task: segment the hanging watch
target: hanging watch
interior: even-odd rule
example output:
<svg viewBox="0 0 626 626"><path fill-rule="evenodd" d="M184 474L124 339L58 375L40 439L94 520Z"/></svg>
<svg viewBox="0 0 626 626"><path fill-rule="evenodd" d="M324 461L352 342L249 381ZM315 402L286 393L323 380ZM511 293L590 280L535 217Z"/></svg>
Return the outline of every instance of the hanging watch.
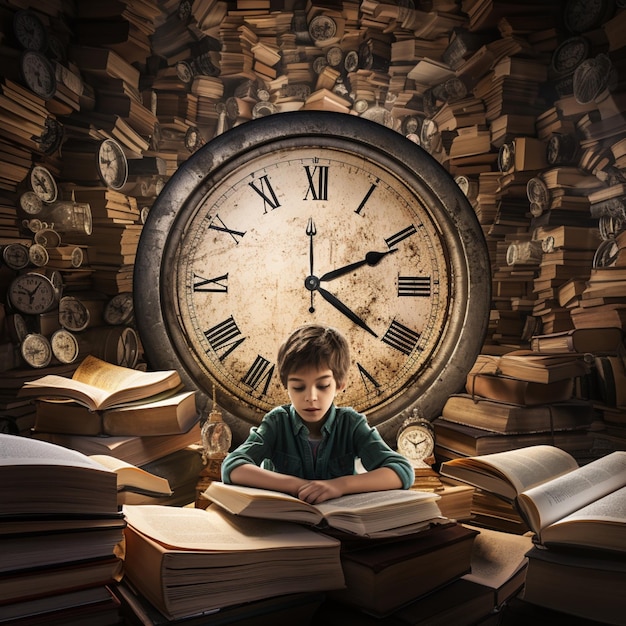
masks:
<svg viewBox="0 0 626 626"><path fill-rule="evenodd" d="M103 183L110 188L116 190L121 189L127 181L128 173L128 165L126 156L120 144L115 139L107 138L101 142L98 149L97 162L98 173Z"/></svg>
<svg viewBox="0 0 626 626"><path fill-rule="evenodd" d="M412 416L406 419L400 427L397 437L397 451L410 460L425 461L433 457L435 444L435 435L433 426L431 422L425 418Z"/></svg>
<svg viewBox="0 0 626 626"><path fill-rule="evenodd" d="M63 328L55 331L50 338L50 342L53 355L60 363L69 364L75 362L79 354L79 344L77 339L71 332Z"/></svg>
<svg viewBox="0 0 626 626"><path fill-rule="evenodd" d="M173 368L210 400L213 384L220 390L219 403L246 433L271 408L288 400L276 370L275 354L281 341L301 323L323 323L342 329L350 343L354 360L341 402L367 414L368 419L387 439L395 439L400 411L418 404L426 415L438 413L451 389L461 386L482 345L490 306L489 258L484 237L470 203L443 167L415 144L390 129L357 116L309 111L284 113L250 121L219 135L191 156L170 179L152 207L142 231L135 266L135 319L148 362L154 368Z"/></svg>
<svg viewBox="0 0 626 626"><path fill-rule="evenodd" d="M17 276L11 283L8 290L8 294L11 305L16 309L22 313L31 314L37 314L46 312L52 309L57 303L57 292L53 284L45 275L34 272L29 272Z"/></svg>
<svg viewBox="0 0 626 626"><path fill-rule="evenodd" d="M43 100L48 100L52 98L56 91L56 81L54 68L48 59L42 53L32 50L27 50L21 55L20 67L22 76L27 87Z"/></svg>
<svg viewBox="0 0 626 626"><path fill-rule="evenodd" d="M48 46L48 37L46 28L40 18L31 10L25 9L16 12L13 17L13 31L19 45L26 50L32 50L43 53Z"/></svg>
<svg viewBox="0 0 626 626"><path fill-rule="evenodd" d="M20 346L21 354L24 360L30 367L37 368L47 367L50 363L52 358L52 349L49 341L44 335L37 333L30 333L25 337Z"/></svg>
<svg viewBox="0 0 626 626"><path fill-rule="evenodd" d="M112 297L105 306L103 315L104 321L108 324L114 325L129 324L133 318L133 296L131 292L122 292Z"/></svg>

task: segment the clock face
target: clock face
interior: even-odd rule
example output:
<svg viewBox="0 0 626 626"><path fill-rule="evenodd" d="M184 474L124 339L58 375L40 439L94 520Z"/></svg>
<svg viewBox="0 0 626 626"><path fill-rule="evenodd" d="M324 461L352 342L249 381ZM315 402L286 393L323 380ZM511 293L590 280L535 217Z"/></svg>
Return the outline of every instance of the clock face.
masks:
<svg viewBox="0 0 626 626"><path fill-rule="evenodd" d="M484 238L466 197L436 161L397 133L370 121L340 114L286 113L237 126L200 149L170 180L151 209L137 253L135 316L151 366L175 368L208 397L215 382L220 406L245 423L258 423L266 411L289 400L279 380L275 359L279 344L297 326L312 322L332 325L345 333L353 351L348 383L338 402L366 413L370 422L392 428L393 416L412 404L440 408L451 385L459 386L481 347L489 306L489 264Z"/></svg>
<svg viewBox="0 0 626 626"><path fill-rule="evenodd" d="M45 166L35 165L29 173L30 178L29 180L32 190L43 202L52 203L57 199L58 193L58 188L55 179L49 170Z"/></svg>
<svg viewBox="0 0 626 626"><path fill-rule="evenodd" d="M49 341L45 336L38 333L31 333L25 337L20 347L22 356L27 364L32 367L37 368L47 367L50 363L52 356L52 349Z"/></svg>
<svg viewBox="0 0 626 626"><path fill-rule="evenodd" d="M56 80L54 70L52 65L44 55L34 50L27 50L22 54L21 61L21 72L27 87L32 90L35 94L45 100L51 99L54 95L56 91Z"/></svg>
<svg viewBox="0 0 626 626"><path fill-rule="evenodd" d="M37 15L31 11L27 10L19 10L14 14L13 23L13 27L16 39L21 46L26 49L44 52L48 45L48 40L46 28Z"/></svg>
<svg viewBox="0 0 626 626"><path fill-rule="evenodd" d="M97 164L98 172L104 184L113 189L119 189L123 187L127 180L128 174L128 165L127 160L122 148L118 142L112 139L106 139L101 142L98 151Z"/></svg>
<svg viewBox="0 0 626 626"><path fill-rule="evenodd" d="M423 460L431 456L434 451L434 436L431 426L414 424L403 429L399 435L397 444L399 452L411 460Z"/></svg>
<svg viewBox="0 0 626 626"><path fill-rule="evenodd" d="M82 302L77 298L73 296L65 296L60 299L58 308L59 322L63 328L72 331L82 331L88 326L90 319L90 315L88 310Z"/></svg>
<svg viewBox="0 0 626 626"><path fill-rule="evenodd" d="M8 293L12 306L20 312L28 314L37 314L49 311L57 303L57 292L52 282L44 275L33 272L18 275L10 284Z"/></svg>
<svg viewBox="0 0 626 626"><path fill-rule="evenodd" d="M54 356L59 362L66 364L72 363L77 359L79 352L79 346L78 341L74 335L67 330L62 328L55 331L50 338L51 349Z"/></svg>
<svg viewBox="0 0 626 626"><path fill-rule="evenodd" d="M36 192L32 191L27 191L19 196L19 205L22 211L28 215L36 215L40 213L43 208L42 200Z"/></svg>

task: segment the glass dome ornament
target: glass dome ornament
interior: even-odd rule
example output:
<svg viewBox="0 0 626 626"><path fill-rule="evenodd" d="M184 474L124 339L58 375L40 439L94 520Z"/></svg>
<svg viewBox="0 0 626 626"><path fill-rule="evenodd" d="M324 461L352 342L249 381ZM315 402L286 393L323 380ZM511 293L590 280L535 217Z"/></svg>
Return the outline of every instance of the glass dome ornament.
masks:
<svg viewBox="0 0 626 626"><path fill-rule="evenodd" d="M222 461L229 450L232 440L232 433L230 428L227 423L223 420L222 413L217 407L216 401L215 386L213 386L213 400L212 409L201 429L201 437L203 449L203 460L206 465L212 460Z"/></svg>

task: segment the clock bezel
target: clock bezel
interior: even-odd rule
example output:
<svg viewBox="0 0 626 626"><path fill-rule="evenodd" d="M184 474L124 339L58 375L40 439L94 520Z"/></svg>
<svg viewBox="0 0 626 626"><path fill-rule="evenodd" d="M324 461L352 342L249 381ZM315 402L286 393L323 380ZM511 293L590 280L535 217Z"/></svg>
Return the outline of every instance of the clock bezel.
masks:
<svg viewBox="0 0 626 626"><path fill-rule="evenodd" d="M178 369L185 384L199 390L199 402L209 406L213 383L184 355L189 349L186 338L172 322L177 316L177 304L171 296L176 292L171 264L190 217L211 186L219 185L237 166L277 149L294 145L343 149L382 166L396 176L430 207L431 218L443 233L451 282L450 315L431 360L409 392L365 413L386 439L394 440L398 425L398 415L404 410L418 407L424 415L436 415L452 388L459 388L480 350L486 332L490 302L490 280L489 259L483 233L468 200L450 176L434 158L398 133L366 119L327 112L288 112L247 122L217 137L193 154L170 179L152 208L142 231L135 267L135 320L150 367ZM217 403L226 409L226 418L243 434L262 417L259 412L237 407L237 403L218 388Z"/></svg>

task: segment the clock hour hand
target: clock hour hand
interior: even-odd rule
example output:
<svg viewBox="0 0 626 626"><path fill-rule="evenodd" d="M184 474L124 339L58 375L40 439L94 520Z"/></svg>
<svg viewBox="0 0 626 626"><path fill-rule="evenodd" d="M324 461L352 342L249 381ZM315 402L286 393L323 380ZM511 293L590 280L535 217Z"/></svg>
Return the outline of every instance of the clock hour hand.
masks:
<svg viewBox="0 0 626 626"><path fill-rule="evenodd" d="M384 252L372 251L368 252L363 260L355 262L328 272L320 277L320 281L329 281L349 273L356 269L365 265L374 266L378 264L382 259L384 257L389 254L397 251L397 248L395 248Z"/></svg>
<svg viewBox="0 0 626 626"><path fill-rule="evenodd" d="M318 285L317 290L324 299L353 322L377 338L378 336L365 322L343 303L335 296Z"/></svg>

